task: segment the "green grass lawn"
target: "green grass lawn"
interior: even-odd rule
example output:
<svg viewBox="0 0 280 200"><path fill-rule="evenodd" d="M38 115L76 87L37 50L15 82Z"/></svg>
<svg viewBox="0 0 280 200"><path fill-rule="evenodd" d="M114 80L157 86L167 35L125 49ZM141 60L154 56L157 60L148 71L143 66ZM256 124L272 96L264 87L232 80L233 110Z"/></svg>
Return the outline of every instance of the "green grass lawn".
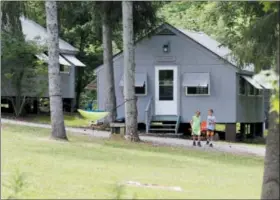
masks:
<svg viewBox="0 0 280 200"><path fill-rule="evenodd" d="M91 199L95 198L104 199L112 198L117 194L113 191L117 184L127 181L137 181L143 183L159 184L166 186L178 186L182 188L182 192L151 188L143 188L131 186L124 186L123 198L131 198L136 195L138 199L148 198L152 199L181 198L195 199L193 198L232 199L256 199L260 197L263 169L263 162L262 158L210 152L208 153L189 149L153 146L149 144L133 144L122 141L97 139L87 136L69 136L70 143L48 140L50 130L5 124L2 133L2 154L1 159L2 163L1 176L2 198L6 198L10 194L8 188L3 186L12 178L17 169L26 175L26 186L17 198L43 198L47 199L56 198L86 198Z"/></svg>

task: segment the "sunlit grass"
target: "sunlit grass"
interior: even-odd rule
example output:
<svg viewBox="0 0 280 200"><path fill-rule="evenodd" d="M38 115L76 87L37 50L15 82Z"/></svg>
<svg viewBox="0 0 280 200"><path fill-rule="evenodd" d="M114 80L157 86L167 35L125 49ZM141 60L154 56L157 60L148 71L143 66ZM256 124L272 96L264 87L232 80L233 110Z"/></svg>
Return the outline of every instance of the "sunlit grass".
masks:
<svg viewBox="0 0 280 200"><path fill-rule="evenodd" d="M137 181L143 183L149 183L167 186L178 186L182 188L182 192L171 191L158 189L124 186L124 198L131 198L135 195L140 199L146 198L153 199L180 198L221 199L257 199L260 195L263 170L263 159L258 157L242 156L213 152L203 152L189 149L154 146L146 143L136 144L120 141L96 139L88 136L73 136L68 133L70 142L62 142L49 140L50 130L12 125L5 125L2 134L1 158L2 164L2 184L11 179L16 169L25 174L27 183L19 198L67 198L92 199L111 198L116 195L112 192L116 184L128 181ZM10 195L7 188L2 186L2 199Z"/></svg>

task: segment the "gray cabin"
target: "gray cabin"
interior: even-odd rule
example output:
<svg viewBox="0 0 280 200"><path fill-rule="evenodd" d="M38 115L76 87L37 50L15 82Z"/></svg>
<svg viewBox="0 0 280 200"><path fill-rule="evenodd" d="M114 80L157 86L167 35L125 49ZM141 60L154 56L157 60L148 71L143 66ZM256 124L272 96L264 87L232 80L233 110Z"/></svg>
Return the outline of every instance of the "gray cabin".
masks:
<svg viewBox="0 0 280 200"><path fill-rule="evenodd" d="M195 32L176 28L170 25L165 23L153 31L146 37L135 43L135 90L137 98L138 118L138 123L142 123L146 125L146 132L155 132L160 131L177 133L179 129L180 125L189 123L192 117L197 110L201 111L201 116L202 120L206 120L208 110L212 107L218 123L225 124L226 128L225 140L235 140L236 132L236 123L241 123L241 129L244 129L245 125L250 125L252 131L262 132L264 117L264 100L262 91L264 87L252 78L254 67L253 65L248 66L242 70L238 68L236 63L233 58L229 55L231 51L225 47L221 47L219 43L202 32ZM123 90L124 85L123 76L124 70L123 53L121 52L113 57L115 89L116 93L117 105L121 105L124 101ZM102 65L96 69L96 82L98 109L105 110L106 88L104 81L104 69ZM118 117L124 117L124 105L117 107Z"/></svg>
<svg viewBox="0 0 280 200"><path fill-rule="evenodd" d="M60 38L59 41L59 51L60 55L59 56L60 70L62 89L62 95L64 103L69 107L73 109L75 102L75 76L77 67L85 67L85 65L74 56L78 53L78 49L77 49L65 41ZM26 40L29 41L35 41L38 45L42 46L46 46L47 38L47 30L35 22L31 20L21 16L20 21L21 19L22 30ZM43 77L41 76L36 78L46 82L46 86L42 94L38 97L38 93L33 91L29 93L24 94L29 98L33 98L35 102L37 102L36 98L43 97L47 98L49 97L48 88L48 76ZM6 84L2 86L5 87L5 90L2 89L1 98L5 100L5 97L11 97L15 96L15 92L11 85L3 80ZM38 55L34 55L39 59L47 63L48 59L47 52L46 53L42 53ZM37 87L38 91L41 89Z"/></svg>

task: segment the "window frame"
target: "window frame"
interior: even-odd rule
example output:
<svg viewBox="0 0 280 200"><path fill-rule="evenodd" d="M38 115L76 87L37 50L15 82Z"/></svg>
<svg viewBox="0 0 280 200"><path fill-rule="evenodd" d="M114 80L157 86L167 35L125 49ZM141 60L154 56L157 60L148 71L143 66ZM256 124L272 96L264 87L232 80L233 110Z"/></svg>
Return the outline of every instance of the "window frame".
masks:
<svg viewBox="0 0 280 200"><path fill-rule="evenodd" d="M248 97L249 96L251 97L256 96L256 88L248 82L246 82L247 90ZM249 89L252 88L253 93L250 93L251 90Z"/></svg>
<svg viewBox="0 0 280 200"><path fill-rule="evenodd" d="M135 96L141 97L142 96L147 96L148 92L147 93L148 89L148 87L145 81L144 83L145 89L145 93L143 94L136 93L136 90L135 92ZM121 89L124 96L124 86L120 86ZM134 86L134 90L136 87L137 86Z"/></svg>
<svg viewBox="0 0 280 200"><path fill-rule="evenodd" d="M207 83L207 87L201 87L197 86L199 87L184 86L184 90L186 91L184 91L186 96L210 96L211 95L210 88L211 88L209 83L208 85ZM197 88L195 89L202 88L208 88L208 93L206 94L207 93L200 94L202 93L192 94L188 94L188 88Z"/></svg>
<svg viewBox="0 0 280 200"><path fill-rule="evenodd" d="M145 93L141 94L143 93L139 94L139 92L137 95L136 90L135 90L135 95L138 96L147 96L147 92L148 84L146 82L148 81L145 81L143 87L144 85L145 91ZM136 86L134 86L134 90L135 88L136 89Z"/></svg>
<svg viewBox="0 0 280 200"><path fill-rule="evenodd" d="M238 89L238 95L242 96L246 96L247 94L247 81L241 76L239 76ZM241 80L245 81L244 82L244 94L240 92L241 86Z"/></svg>
<svg viewBox="0 0 280 200"><path fill-rule="evenodd" d="M255 88L255 92L254 93L256 97L262 97L263 95L263 89L259 89ZM257 91L259 91L259 94L257 94Z"/></svg>
<svg viewBox="0 0 280 200"><path fill-rule="evenodd" d="M66 74L70 74L71 68L71 66L68 66L59 64L60 69L59 73ZM64 70L65 67L68 68L68 71L61 71L61 67L63 67Z"/></svg>

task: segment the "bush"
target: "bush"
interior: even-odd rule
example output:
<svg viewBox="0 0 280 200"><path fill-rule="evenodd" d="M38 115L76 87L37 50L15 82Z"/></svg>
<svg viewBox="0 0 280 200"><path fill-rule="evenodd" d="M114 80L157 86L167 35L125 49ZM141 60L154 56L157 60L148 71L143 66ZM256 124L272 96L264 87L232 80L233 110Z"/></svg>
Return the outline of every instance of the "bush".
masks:
<svg viewBox="0 0 280 200"><path fill-rule="evenodd" d="M7 184L4 183L3 185L10 190L10 194L7 199L16 199L18 198L20 194L23 190L26 185L26 178L24 174L17 169L11 179L12 180L9 180Z"/></svg>

